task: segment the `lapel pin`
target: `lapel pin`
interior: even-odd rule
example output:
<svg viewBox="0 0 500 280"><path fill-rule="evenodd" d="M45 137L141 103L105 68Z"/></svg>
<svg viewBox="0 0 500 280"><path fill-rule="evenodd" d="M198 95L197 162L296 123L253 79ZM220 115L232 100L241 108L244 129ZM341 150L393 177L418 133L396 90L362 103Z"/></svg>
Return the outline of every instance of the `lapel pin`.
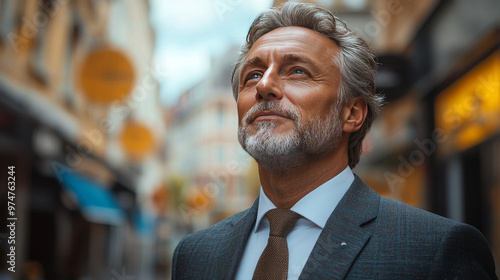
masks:
<svg viewBox="0 0 500 280"><path fill-rule="evenodd" d="M347 243L345 242L341 242L340 247L343 249L347 247Z"/></svg>

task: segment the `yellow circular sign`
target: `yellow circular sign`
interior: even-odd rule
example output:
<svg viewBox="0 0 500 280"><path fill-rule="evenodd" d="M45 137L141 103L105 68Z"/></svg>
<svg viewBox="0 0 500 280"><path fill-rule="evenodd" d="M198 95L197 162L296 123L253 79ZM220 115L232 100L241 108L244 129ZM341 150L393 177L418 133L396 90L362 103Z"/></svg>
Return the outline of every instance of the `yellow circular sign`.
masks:
<svg viewBox="0 0 500 280"><path fill-rule="evenodd" d="M79 80L83 93L92 101L98 103L107 104L120 99L130 94L135 80L135 73L132 64L125 54L118 50L111 47L101 47L93 50L85 58L81 66Z"/></svg>
<svg viewBox="0 0 500 280"><path fill-rule="evenodd" d="M137 160L139 160L150 153L154 148L155 144L154 137L149 128L146 126L139 123L128 123L124 128L121 134L121 141L125 151L130 158Z"/></svg>

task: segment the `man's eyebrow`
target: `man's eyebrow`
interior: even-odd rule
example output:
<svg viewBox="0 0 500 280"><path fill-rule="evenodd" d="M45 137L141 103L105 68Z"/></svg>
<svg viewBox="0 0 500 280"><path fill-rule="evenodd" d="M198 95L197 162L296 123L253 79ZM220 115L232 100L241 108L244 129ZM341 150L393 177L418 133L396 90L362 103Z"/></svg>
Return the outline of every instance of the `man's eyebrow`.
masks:
<svg viewBox="0 0 500 280"><path fill-rule="evenodd" d="M306 64L311 67L314 72L318 71L319 69L315 62L313 60L306 56L300 56L292 53L288 53L283 55L283 60L286 62L297 63L301 63Z"/></svg>
<svg viewBox="0 0 500 280"><path fill-rule="evenodd" d="M256 67L265 66L265 64L261 58L257 56L254 56L250 58L246 60L245 60L241 67L240 73L240 77L238 78L241 78L241 75L245 73L246 69L250 67Z"/></svg>

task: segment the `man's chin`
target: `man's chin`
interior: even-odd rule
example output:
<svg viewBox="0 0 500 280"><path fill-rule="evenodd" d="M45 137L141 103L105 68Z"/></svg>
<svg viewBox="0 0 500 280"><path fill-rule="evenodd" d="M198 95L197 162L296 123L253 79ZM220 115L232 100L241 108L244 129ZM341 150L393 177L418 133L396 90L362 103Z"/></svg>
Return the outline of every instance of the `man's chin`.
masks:
<svg viewBox="0 0 500 280"><path fill-rule="evenodd" d="M261 166L275 174L284 174L289 172L299 165L301 161L301 157L294 153L280 153L276 154L272 153L266 153L262 151L252 151L246 150L257 162Z"/></svg>

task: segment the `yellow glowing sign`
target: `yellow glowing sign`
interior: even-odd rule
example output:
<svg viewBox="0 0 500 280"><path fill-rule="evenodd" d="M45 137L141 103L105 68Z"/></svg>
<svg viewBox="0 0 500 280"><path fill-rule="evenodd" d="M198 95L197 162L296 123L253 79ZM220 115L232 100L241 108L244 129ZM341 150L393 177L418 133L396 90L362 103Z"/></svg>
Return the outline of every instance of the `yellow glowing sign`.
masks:
<svg viewBox="0 0 500 280"><path fill-rule="evenodd" d="M128 123L124 128L121 134L121 142L123 146L125 151L130 158L134 160L141 160L150 153L154 149L155 145L154 137L152 133L148 127L142 124L138 123Z"/></svg>
<svg viewBox="0 0 500 280"><path fill-rule="evenodd" d="M436 127L442 129L446 134L449 140L447 141L446 148L447 152L453 150L463 150L479 143L487 137L499 131L500 131L500 51L497 51L474 68L446 89L437 97L435 105L435 113Z"/></svg>
<svg viewBox="0 0 500 280"><path fill-rule="evenodd" d="M125 54L118 50L110 47L101 47L93 50L85 58L81 66L79 74L79 80L83 93L93 102L104 104L108 104L129 95L135 80L135 72L132 64Z"/></svg>

